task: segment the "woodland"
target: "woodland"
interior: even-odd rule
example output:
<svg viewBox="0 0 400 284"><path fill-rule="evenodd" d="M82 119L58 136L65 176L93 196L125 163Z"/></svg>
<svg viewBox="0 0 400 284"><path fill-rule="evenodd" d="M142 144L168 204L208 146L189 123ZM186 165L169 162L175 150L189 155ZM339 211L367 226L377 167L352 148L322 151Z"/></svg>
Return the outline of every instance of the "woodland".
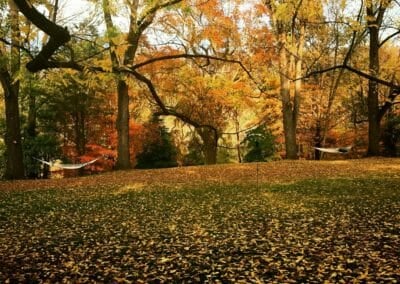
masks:
<svg viewBox="0 0 400 284"><path fill-rule="evenodd" d="M356 1L334 0L315 1L307 0L267 1L215 0L76 1L58 0L53 1L1 0L0 5L0 73L2 104L1 131L4 135L0 145L2 176L6 179L49 177L49 168L35 159L47 161L59 159L65 162L80 163L103 157L85 169L95 172L117 169L150 168L234 162L266 161L284 159L321 159L321 153L312 147L354 146L350 157L389 155L398 156L400 122L398 104L400 67L399 62L400 2L391 0Z"/></svg>
<svg viewBox="0 0 400 284"><path fill-rule="evenodd" d="M0 283L400 283L400 161L399 157L400 127L399 95L400 91L400 2L395 0L41 0L0 0L0 132ZM352 147L350 152L324 153L314 148ZM54 171L53 161L74 170Z"/></svg>

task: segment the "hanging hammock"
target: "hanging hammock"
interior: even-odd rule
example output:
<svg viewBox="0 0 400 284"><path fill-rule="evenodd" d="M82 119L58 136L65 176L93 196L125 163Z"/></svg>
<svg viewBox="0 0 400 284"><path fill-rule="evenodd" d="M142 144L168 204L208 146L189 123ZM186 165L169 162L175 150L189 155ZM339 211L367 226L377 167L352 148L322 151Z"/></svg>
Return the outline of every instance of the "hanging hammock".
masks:
<svg viewBox="0 0 400 284"><path fill-rule="evenodd" d="M73 164L66 164L50 162L36 158L33 158L51 167L57 167L63 169L79 169L84 167L95 162L101 158L102 157L98 157L98 158L92 160L85 163Z"/></svg>
<svg viewBox="0 0 400 284"><path fill-rule="evenodd" d="M320 151L323 152L330 153L345 154L349 153L350 149L351 151L352 146L346 146L348 147L331 148L324 148L314 147L315 149Z"/></svg>

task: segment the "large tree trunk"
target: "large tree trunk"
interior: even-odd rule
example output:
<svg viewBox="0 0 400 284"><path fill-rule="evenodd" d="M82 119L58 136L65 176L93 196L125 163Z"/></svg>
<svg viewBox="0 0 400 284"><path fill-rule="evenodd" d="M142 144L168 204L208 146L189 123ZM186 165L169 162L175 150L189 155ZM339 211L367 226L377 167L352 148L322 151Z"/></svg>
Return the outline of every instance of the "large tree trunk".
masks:
<svg viewBox="0 0 400 284"><path fill-rule="evenodd" d="M117 90L118 110L116 126L118 135L117 156L116 169L131 169L129 145L129 87L126 81L121 78L117 78ZM129 44L128 48L124 53L124 57L123 64L132 64L135 56L139 40L142 30L137 27L137 19L138 1L132 1L129 6L131 14L130 15L129 31L127 37ZM111 7L108 0L103 0L103 11L107 29L109 36L109 42L110 46L114 47L114 44L112 40L112 33L114 30L114 26L111 15ZM119 66L119 60L114 48L110 48L110 56L113 68ZM141 28L145 29L145 25Z"/></svg>
<svg viewBox="0 0 400 284"><path fill-rule="evenodd" d="M283 123L285 140L286 156L287 159L297 159L297 155L296 132L296 124L293 110L293 106L290 98L289 81L285 78L281 84L281 95L282 105Z"/></svg>
<svg viewBox="0 0 400 284"><path fill-rule="evenodd" d="M5 179L20 179L24 178L24 170L22 146L21 140L20 127L19 105L18 100L18 86L12 85L10 78L3 78L6 77L10 77L2 73L0 77L5 96L6 121L6 125L5 142L7 151L6 156L6 164Z"/></svg>
<svg viewBox="0 0 400 284"><path fill-rule="evenodd" d="M117 85L117 102L118 100L117 119L116 124L118 140L117 147L117 154L116 169L129 169L131 166L130 162L129 141L129 103L128 86L126 82L122 79L117 77L116 81ZM114 44L111 38L114 27L111 15L111 9L110 4L108 0L103 0L103 11L107 29L107 32L111 34L109 34L109 42L110 46L114 47ZM110 48L110 57L112 62L112 66L116 68L119 64L118 58L115 50Z"/></svg>
<svg viewBox="0 0 400 284"><path fill-rule="evenodd" d="M379 32L382 26L384 15L388 6L389 6L391 1L379 1L379 6L375 8L373 1L367 2L366 8L367 16L367 22L369 34L369 67L370 73L373 77L378 78L380 73L379 50L381 44L379 38ZM368 121L369 125L368 136L368 147L367 156L376 156L380 155L380 149L379 145L381 133L380 125L382 116L386 110L383 106L380 110L379 103L379 92L378 83L373 80L369 80L368 99Z"/></svg>
<svg viewBox="0 0 400 284"><path fill-rule="evenodd" d="M291 100L290 89L290 82L287 75L290 70L290 65L288 61L286 47L286 40L284 34L280 34L280 42L279 61L281 73L280 78L280 91L282 106L283 123L284 131L286 154L286 159L297 159L296 131L296 124L297 118L295 117L296 113L294 110L294 106Z"/></svg>
<svg viewBox="0 0 400 284"><path fill-rule="evenodd" d="M128 86L126 82L122 80L118 80L118 110L117 121L118 145L118 154L116 166L117 169L129 169L131 166L130 162L129 141L129 101Z"/></svg>
<svg viewBox="0 0 400 284"><path fill-rule="evenodd" d="M0 80L4 91L6 118L6 131L5 136L6 150L7 148L5 179L20 179L24 178L24 170L22 144L20 130L19 97L19 80L13 80L12 76L17 73L20 67L20 56L19 49L15 46L19 46L19 42L20 34L19 30L18 11L16 7L12 1L10 1L10 20L12 32L11 39L12 43L11 54L11 68L9 73L4 63L0 67Z"/></svg>
<svg viewBox="0 0 400 284"><path fill-rule="evenodd" d="M207 128L199 128L197 129L196 129L200 136L203 142L203 151L206 165L216 164L217 162L218 137L214 130Z"/></svg>

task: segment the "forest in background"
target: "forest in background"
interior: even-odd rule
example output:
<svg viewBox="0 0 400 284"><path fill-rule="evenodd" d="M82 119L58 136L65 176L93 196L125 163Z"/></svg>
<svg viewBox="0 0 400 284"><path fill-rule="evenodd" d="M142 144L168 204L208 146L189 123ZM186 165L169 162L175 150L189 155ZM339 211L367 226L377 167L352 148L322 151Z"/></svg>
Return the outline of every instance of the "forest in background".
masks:
<svg viewBox="0 0 400 284"><path fill-rule="evenodd" d="M400 2L387 0L350 1L338 0L292 0L282 1L204 0L84 1L85 12L72 14L67 1L0 1L0 93L2 97L0 129L5 139L0 144L2 175L8 179L47 177L49 169L36 162L35 157L46 160L61 159L67 162L85 162L100 156L105 157L90 166L92 171L186 165L260 161L279 159L320 159L320 155L313 147L353 146L351 157L387 155L399 156L400 112L398 102L400 71L399 56Z"/></svg>

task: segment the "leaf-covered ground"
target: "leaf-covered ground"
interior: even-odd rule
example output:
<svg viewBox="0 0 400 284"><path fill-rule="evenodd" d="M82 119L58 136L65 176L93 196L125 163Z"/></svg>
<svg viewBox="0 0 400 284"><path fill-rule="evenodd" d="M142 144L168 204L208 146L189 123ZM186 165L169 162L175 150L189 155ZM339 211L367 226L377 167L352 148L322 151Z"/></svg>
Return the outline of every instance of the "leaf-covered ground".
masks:
<svg viewBox="0 0 400 284"><path fill-rule="evenodd" d="M217 283L400 283L400 159L367 159L330 162L286 161L274 163L185 168L148 171L126 171L81 178L59 180L4 182L0 184L0 283L57 283L158 283L162 282Z"/></svg>

